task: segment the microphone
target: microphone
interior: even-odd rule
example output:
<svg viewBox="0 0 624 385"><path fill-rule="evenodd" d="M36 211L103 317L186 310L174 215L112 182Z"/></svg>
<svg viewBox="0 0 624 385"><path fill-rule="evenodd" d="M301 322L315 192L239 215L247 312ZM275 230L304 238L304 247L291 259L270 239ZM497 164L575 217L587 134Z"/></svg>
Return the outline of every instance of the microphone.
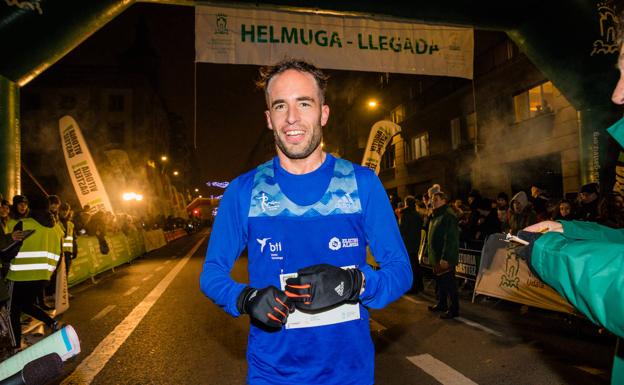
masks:
<svg viewBox="0 0 624 385"><path fill-rule="evenodd" d="M0 380L0 385L45 385L62 374L63 364L60 356L56 353L51 353L34 360L26 364L22 370L7 378L1 381Z"/></svg>

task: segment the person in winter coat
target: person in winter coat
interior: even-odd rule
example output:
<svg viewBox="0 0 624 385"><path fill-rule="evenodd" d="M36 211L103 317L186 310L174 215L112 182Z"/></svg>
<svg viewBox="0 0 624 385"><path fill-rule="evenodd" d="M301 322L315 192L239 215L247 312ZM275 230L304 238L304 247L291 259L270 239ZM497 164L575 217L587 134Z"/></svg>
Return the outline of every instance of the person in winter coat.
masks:
<svg viewBox="0 0 624 385"><path fill-rule="evenodd" d="M401 213L401 221L399 227L401 235L408 253L413 274L413 283L410 292L417 293L424 289L422 274L418 258L419 251L421 240L421 233L423 225L423 219L416 210L416 200L412 195L405 197L405 207Z"/></svg>
<svg viewBox="0 0 624 385"><path fill-rule="evenodd" d="M537 217L535 212L530 205L526 193L523 191L519 191L512 199L510 205L510 210L509 221L505 227L506 230L513 235L517 235L518 231L537 222Z"/></svg>

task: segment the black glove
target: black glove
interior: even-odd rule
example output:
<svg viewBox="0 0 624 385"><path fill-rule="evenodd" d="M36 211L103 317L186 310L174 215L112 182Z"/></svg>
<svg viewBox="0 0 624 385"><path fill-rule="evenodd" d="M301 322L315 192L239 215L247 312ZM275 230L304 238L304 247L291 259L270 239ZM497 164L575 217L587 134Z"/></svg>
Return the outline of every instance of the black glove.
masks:
<svg viewBox="0 0 624 385"><path fill-rule="evenodd" d="M361 271L358 269L344 269L326 264L319 264L299 270L297 278L290 278L286 280L286 285L285 290L290 302L294 304L297 309L306 310L318 310L327 308L348 301L355 302L358 300L363 280Z"/></svg>
<svg viewBox="0 0 624 385"><path fill-rule="evenodd" d="M249 314L251 318L270 328L279 328L286 323L289 312L288 298L286 294L274 286L269 286L260 290L253 288L247 287L242 291L237 300L237 308L241 314Z"/></svg>

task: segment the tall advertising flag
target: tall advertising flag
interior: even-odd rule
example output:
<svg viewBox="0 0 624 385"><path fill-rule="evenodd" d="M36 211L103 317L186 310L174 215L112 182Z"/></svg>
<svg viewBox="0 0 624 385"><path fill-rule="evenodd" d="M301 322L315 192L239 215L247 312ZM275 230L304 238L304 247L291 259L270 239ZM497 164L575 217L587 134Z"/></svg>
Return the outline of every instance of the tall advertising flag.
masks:
<svg viewBox="0 0 624 385"><path fill-rule="evenodd" d="M392 140L392 138L401 132L401 127L393 122L387 120L383 120L374 124L371 129L366 147L362 161L362 165L371 169L377 174L379 173L380 161L388 145Z"/></svg>
<svg viewBox="0 0 624 385"><path fill-rule="evenodd" d="M104 186L88 148L85 140L76 121L71 116L65 115L59 121L59 127L64 155L69 175L81 206L89 205L93 209L105 210L113 212L112 207Z"/></svg>

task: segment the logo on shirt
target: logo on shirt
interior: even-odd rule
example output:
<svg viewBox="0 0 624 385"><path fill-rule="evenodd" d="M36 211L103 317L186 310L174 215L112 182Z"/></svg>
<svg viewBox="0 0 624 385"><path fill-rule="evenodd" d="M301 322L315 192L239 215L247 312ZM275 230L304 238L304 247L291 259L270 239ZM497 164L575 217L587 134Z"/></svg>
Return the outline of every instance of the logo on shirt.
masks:
<svg viewBox="0 0 624 385"><path fill-rule="evenodd" d="M344 209L346 209L351 208L354 204L354 202L349 193L345 193L345 195L340 197L336 203L337 207Z"/></svg>
<svg viewBox="0 0 624 385"><path fill-rule="evenodd" d="M270 238L264 238L260 239L256 239L257 241L260 245L261 249L260 250L262 254L263 252L265 247L268 240L272 239Z"/></svg>
<svg viewBox="0 0 624 385"><path fill-rule="evenodd" d="M257 200L259 198L262 211L263 212L270 211L274 211L279 209L280 205L278 201L273 201L269 200L269 196L268 196L263 192L260 197L256 197Z"/></svg>
<svg viewBox="0 0 624 385"><path fill-rule="evenodd" d="M330 239L328 246L330 250L336 251L342 248L347 248L358 247L359 245L359 238L345 238L341 239L337 237L334 237Z"/></svg>
<svg viewBox="0 0 624 385"><path fill-rule="evenodd" d="M344 281L340 281L342 282L334 289L338 295L342 297L344 293Z"/></svg>

